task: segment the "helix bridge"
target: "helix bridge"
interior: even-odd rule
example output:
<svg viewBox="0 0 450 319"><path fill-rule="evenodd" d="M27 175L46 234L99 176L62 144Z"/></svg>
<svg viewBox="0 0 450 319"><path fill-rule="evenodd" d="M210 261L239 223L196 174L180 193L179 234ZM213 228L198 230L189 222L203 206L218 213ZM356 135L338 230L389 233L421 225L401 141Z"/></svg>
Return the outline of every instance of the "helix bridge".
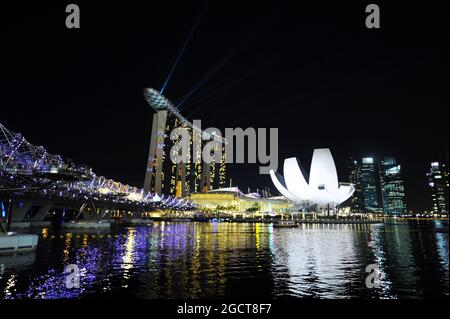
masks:
<svg viewBox="0 0 450 319"><path fill-rule="evenodd" d="M36 198L44 198L61 201L81 202L80 212L87 207L92 207L96 205L122 208L132 210L149 211L157 209L190 210L196 207L195 203L186 198L178 198L170 196L160 196L137 187L133 187L101 176L97 176L90 167L76 163L72 160L48 153L43 146L36 146L28 142L23 135L9 130L0 123L0 197L22 196Z"/></svg>

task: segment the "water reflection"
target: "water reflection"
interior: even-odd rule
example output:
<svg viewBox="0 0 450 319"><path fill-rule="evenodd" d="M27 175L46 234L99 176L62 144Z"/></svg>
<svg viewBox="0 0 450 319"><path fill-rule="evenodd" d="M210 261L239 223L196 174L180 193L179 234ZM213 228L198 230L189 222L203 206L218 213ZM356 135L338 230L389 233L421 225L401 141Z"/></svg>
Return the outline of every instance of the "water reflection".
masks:
<svg viewBox="0 0 450 319"><path fill-rule="evenodd" d="M395 223L384 225L302 225L298 228L280 229L268 224L212 223L181 223L163 222L141 227L116 228L107 233L90 232L82 233L61 233L46 229L41 232L38 250L31 255L0 257L0 298L64 298L81 297L90 298L122 296L145 298L204 298L253 297L281 298L294 297L339 298L406 298L439 297L448 295L449 272L448 253L448 221L417 223ZM379 289L368 289L365 285L366 274L365 269L368 264L377 264L382 273L382 277ZM67 275L64 269L70 264L77 264L80 270L81 282L80 289L68 289L65 284Z"/></svg>

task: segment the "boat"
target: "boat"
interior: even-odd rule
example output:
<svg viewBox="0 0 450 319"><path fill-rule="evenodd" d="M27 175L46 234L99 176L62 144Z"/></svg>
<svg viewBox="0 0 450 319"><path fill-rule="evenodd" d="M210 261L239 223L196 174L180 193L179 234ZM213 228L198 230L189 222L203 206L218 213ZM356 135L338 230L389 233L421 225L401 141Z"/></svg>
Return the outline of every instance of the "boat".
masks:
<svg viewBox="0 0 450 319"><path fill-rule="evenodd" d="M12 232L6 233L0 233L0 255L18 252L25 252L35 250L37 246L38 240L38 236L33 234L19 234Z"/></svg>
<svg viewBox="0 0 450 319"><path fill-rule="evenodd" d="M298 227L298 225L295 221L291 220L281 220L277 222L272 223L274 227L287 227L291 228L294 227Z"/></svg>
<svg viewBox="0 0 450 319"><path fill-rule="evenodd" d="M192 220L189 218L174 218L170 221L175 222L189 222Z"/></svg>
<svg viewBox="0 0 450 319"><path fill-rule="evenodd" d="M153 224L153 221L149 219L146 219L138 218L136 219L132 219L131 222L132 225L149 225Z"/></svg>

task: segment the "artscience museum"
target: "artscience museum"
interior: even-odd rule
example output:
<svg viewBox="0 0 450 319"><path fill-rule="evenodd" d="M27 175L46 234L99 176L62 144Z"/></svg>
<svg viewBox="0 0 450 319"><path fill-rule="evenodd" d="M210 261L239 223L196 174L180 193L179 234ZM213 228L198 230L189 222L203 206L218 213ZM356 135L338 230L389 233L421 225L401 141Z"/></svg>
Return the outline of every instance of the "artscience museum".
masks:
<svg viewBox="0 0 450 319"><path fill-rule="evenodd" d="M270 173L273 183L280 193L289 200L302 207L315 207L319 209L336 209L342 203L351 197L355 190L353 184L345 183L339 183L335 164L330 149L314 149L308 181L305 177L297 158L289 158L284 161L283 176L271 169Z"/></svg>

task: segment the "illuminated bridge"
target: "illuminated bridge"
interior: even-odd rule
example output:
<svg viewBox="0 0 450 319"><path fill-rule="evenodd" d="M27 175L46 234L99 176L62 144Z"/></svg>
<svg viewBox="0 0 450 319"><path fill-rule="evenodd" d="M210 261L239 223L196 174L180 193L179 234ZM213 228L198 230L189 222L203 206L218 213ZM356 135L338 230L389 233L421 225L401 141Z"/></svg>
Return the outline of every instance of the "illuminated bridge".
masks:
<svg viewBox="0 0 450 319"><path fill-rule="evenodd" d="M77 220L81 216L94 216L98 221L110 214L122 211L132 211L135 218L140 213L161 209L188 210L195 208L195 204L187 199L178 199L172 196L166 197L118 182L95 174L90 167L78 164L68 159L64 159L60 156L49 154L43 146L36 146L28 142L22 134L10 131L0 123L0 227L5 231L4 221L9 226L11 222L22 222L27 221L36 222L43 221L49 210L54 207L70 208L74 211L73 220Z"/></svg>

